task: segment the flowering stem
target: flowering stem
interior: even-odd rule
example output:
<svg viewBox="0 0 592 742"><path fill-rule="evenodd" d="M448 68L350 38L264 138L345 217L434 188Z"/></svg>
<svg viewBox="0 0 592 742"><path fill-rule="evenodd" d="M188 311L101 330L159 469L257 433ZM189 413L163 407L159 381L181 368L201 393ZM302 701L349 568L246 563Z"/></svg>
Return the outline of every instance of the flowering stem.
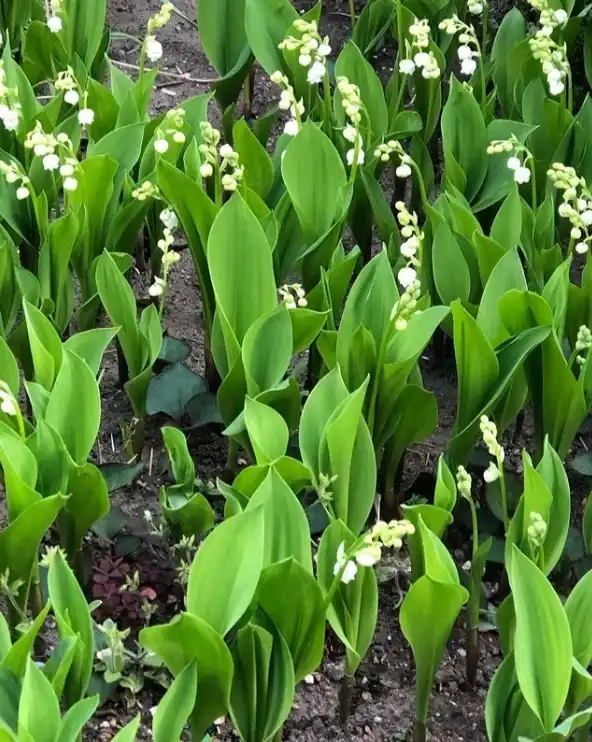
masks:
<svg viewBox="0 0 592 742"><path fill-rule="evenodd" d="M397 0L396 5L397 31L397 40L398 44L397 57L397 61L399 62L403 59L404 39L403 25L402 14L402 0Z"/></svg>
<svg viewBox="0 0 592 742"><path fill-rule="evenodd" d="M573 109L573 80L570 66L567 72L567 110L571 113Z"/></svg>
<svg viewBox="0 0 592 742"><path fill-rule="evenodd" d="M533 211L536 211L537 207L537 192L536 175L535 164L533 156L529 153L526 159L529 168L531 172L531 195L532 202L531 206Z"/></svg>
<svg viewBox="0 0 592 742"><path fill-rule="evenodd" d="M497 464L500 474L499 478L503 518L504 526L504 530L507 535L509 529L510 521L508 507L507 487L506 484L503 464L504 463L498 460Z"/></svg>
<svg viewBox="0 0 592 742"><path fill-rule="evenodd" d="M419 187L424 210L424 213L427 214L427 209L429 205L427 194L421 171L419 167L413 158L409 158L409 163L415 173L417 177Z"/></svg>
<svg viewBox="0 0 592 742"><path fill-rule="evenodd" d="M352 33L353 33L356 23L356 21L355 0L349 0L349 10L351 22Z"/></svg>
<svg viewBox="0 0 592 742"><path fill-rule="evenodd" d="M325 132L329 138L332 138L332 120L331 113L332 105L331 90L329 72L326 70L323 82L324 104L324 120ZM296 106L297 118L300 129L301 124L299 120L300 116Z"/></svg>
<svg viewBox="0 0 592 742"><path fill-rule="evenodd" d="M483 53L486 49L488 33L489 17L489 7L486 3L483 11L482 22L482 35L481 50Z"/></svg>
<svg viewBox="0 0 592 742"><path fill-rule="evenodd" d="M146 42L145 39L141 47L140 57L139 64L139 70L138 83L141 83L144 75L146 59Z"/></svg>

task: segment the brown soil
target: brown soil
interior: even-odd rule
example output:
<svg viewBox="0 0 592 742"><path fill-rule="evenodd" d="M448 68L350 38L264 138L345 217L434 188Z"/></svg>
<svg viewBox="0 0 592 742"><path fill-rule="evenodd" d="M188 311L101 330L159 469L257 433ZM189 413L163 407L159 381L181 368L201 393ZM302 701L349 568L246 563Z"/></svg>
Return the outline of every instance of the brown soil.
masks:
<svg viewBox="0 0 592 742"><path fill-rule="evenodd" d="M359 740L407 740L414 716L414 671L409 649L399 629L397 605L400 599L393 582L382 586L379 626L373 645L357 675L351 719L347 732L340 728L336 719L337 700L343 670L339 653L331 651L311 684L305 684L298 690L292 714L286 725L284 739L293 742L341 742ZM459 630L451 639L437 677L430 714L428 739L440 742L486 742L483 708L488 685L500 659L496 633L482 633L480 642L481 658L477 690L464 690L464 638ZM423 366L425 385L436 393L440 408L440 427L426 443L415 447L408 457L404 481L409 485L420 475L433 472L434 461L445 446L455 416L456 388L454 361L445 357L436 369L432 358L427 358ZM191 345L190 368L202 372L203 334L200 301L190 254L186 250L173 274L165 321L168 334L185 340ZM115 493L113 504L134 519L141 532L143 510L158 512L158 490L167 464L158 429L165 420L152 419L147 430L146 470L133 485ZM120 424L132 416L125 393L119 386L115 353L110 352L102 379L103 423L96 458L103 463L126 461ZM198 43L194 26L178 18L159 35L165 50L163 69L206 81L216 77ZM151 740L149 709L158 702L161 691L148 685L138 696L136 708L128 709L118 697L107 702L84 738L88 740L110 740L118 728L140 711L144 717L139 740ZM226 458L226 443L217 430L204 429L190 433L189 440L199 474L207 480L221 474ZM142 36L148 17L160 6L160 0L111 0L110 19L114 30L135 36ZM183 82L161 77L153 104L156 112L172 108L186 98L207 91L208 82ZM325 0L322 28L336 48L349 36L346 0ZM173 571L158 545L144 544L125 558L130 570L139 569L145 587L145 576L157 569ZM181 607L169 579L152 586L158 592L159 620L165 620ZM255 113L265 110L273 94L270 82L258 77L254 106ZM126 63L136 63L137 54L131 41L114 41L113 58ZM386 47L375 61L378 71L389 73L392 68L392 51ZM115 553L115 544L103 541L92 545L95 558ZM176 6L190 18L195 18L195 0L176 0ZM236 740L228 722L215 730L216 740ZM139 275L136 287L138 296L146 296L147 279ZM315 0L293 0L301 11L314 6ZM516 442L516 452L527 442L526 436ZM455 555L463 562L462 551ZM507 9L500 6L500 16Z"/></svg>

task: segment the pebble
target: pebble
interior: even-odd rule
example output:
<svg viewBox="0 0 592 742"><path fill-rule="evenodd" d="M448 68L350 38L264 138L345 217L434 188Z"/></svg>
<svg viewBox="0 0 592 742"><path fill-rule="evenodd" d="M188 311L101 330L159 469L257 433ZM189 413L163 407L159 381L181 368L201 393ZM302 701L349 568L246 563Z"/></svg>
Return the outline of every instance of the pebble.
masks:
<svg viewBox="0 0 592 742"><path fill-rule="evenodd" d="M375 717L374 715L373 722L376 724L381 724L382 722L382 717L378 715L376 715Z"/></svg>
<svg viewBox="0 0 592 742"><path fill-rule="evenodd" d="M366 692L361 693L361 697L363 701L368 702L372 701L372 697L370 693Z"/></svg>
<svg viewBox="0 0 592 742"><path fill-rule="evenodd" d="M314 732L318 734L322 733L324 730L324 725L321 719L317 718L316 717L313 721L312 727Z"/></svg>
<svg viewBox="0 0 592 742"><path fill-rule="evenodd" d="M457 654L461 657L466 657L467 653L465 649L463 648L458 648L457 650Z"/></svg>
<svg viewBox="0 0 592 742"><path fill-rule="evenodd" d="M309 685L313 685L315 681L314 677L312 674L308 674L303 679L305 684Z"/></svg>

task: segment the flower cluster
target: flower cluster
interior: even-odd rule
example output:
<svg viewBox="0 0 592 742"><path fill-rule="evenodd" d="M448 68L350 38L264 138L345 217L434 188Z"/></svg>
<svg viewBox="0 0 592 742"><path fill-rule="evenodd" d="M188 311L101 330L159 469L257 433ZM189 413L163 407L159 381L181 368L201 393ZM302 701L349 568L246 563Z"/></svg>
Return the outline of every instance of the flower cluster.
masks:
<svg viewBox="0 0 592 742"><path fill-rule="evenodd" d="M561 95L565 88L565 79L569 72L569 63L567 57L567 48L565 44L561 45L557 44L551 37L555 28L566 23L568 19L568 13L563 9L552 10L548 5L547 0L529 0L531 5L540 12L540 25L533 38L529 39L529 45L535 59L541 62L542 69L547 78L549 93L553 96Z"/></svg>
<svg viewBox="0 0 592 742"><path fill-rule="evenodd" d="M467 24L462 21L455 15L440 22L439 28L450 35L459 34L458 39L460 43L457 52L459 60L461 64L461 74L470 77L474 74L477 68L477 60L481 58L481 49L473 26Z"/></svg>
<svg viewBox="0 0 592 742"><path fill-rule="evenodd" d="M132 197L139 201L145 201L151 198L158 198L160 194L158 187L148 180L143 182L140 186L132 191Z"/></svg>
<svg viewBox="0 0 592 742"><path fill-rule="evenodd" d="M465 468L462 464L457 470L456 480L458 492L467 500L471 500L472 478Z"/></svg>
<svg viewBox="0 0 592 742"><path fill-rule="evenodd" d="M0 380L0 411L9 416L14 417L18 415L18 405L8 386L4 381Z"/></svg>
<svg viewBox="0 0 592 742"><path fill-rule="evenodd" d="M530 524L527 529L528 540L534 548L540 548L543 544L547 533L548 527L543 517L539 512L531 511L529 515Z"/></svg>
<svg viewBox="0 0 592 742"><path fill-rule="evenodd" d="M487 0L472 0L467 7L469 13L476 16L481 15L487 6Z"/></svg>
<svg viewBox="0 0 592 742"><path fill-rule="evenodd" d="M50 2L46 3L47 15L47 26L52 33L59 33L63 28L63 22L62 17L64 13L63 0L50 0Z"/></svg>
<svg viewBox="0 0 592 742"><path fill-rule="evenodd" d="M180 256L177 252L172 249L174 242L173 230L178 226L178 222L175 212L169 209L164 209L159 216L160 220L165 226L163 232L163 237L157 242L157 246L161 251L162 277L155 276L154 283L150 286L149 291L150 296L155 297L161 297L165 292L168 280L168 276L172 266L179 262Z"/></svg>
<svg viewBox="0 0 592 742"><path fill-rule="evenodd" d="M310 84L319 84L325 79L327 72L326 61L332 50L327 35L323 39L319 34L316 21L307 21L303 19L297 19L293 25L294 30L301 35L300 38L291 35L286 37L279 45L280 50L297 51L299 55L299 64L308 69L307 79Z"/></svg>
<svg viewBox="0 0 592 742"><path fill-rule="evenodd" d="M165 2L157 13L149 19L147 29L147 34L144 41L143 51L149 60L154 63L159 61L163 55L163 49L162 45L157 39L155 35L155 31L164 27L169 23L174 8L173 4L169 2Z"/></svg>
<svg viewBox="0 0 592 742"><path fill-rule="evenodd" d="M418 217L416 212L409 212L403 201L397 201L395 205L397 220L400 226L401 236L406 240L401 243L400 250L402 256L406 259L407 263L405 267L398 272L398 279L402 286L408 289L414 285L417 281L417 271L421 265L421 249L424 238L424 233L419 226Z"/></svg>
<svg viewBox="0 0 592 742"><path fill-rule="evenodd" d="M391 312L390 318L394 323L395 329L400 332L406 330L411 317L417 313L417 305L421 292L421 282L415 278L405 289L404 293L395 304ZM412 268L408 267L400 270L398 276L399 282L403 284L403 280L408 280L405 273L409 271L409 277L417 272Z"/></svg>
<svg viewBox="0 0 592 742"><path fill-rule="evenodd" d="M77 82L72 68L69 65L66 70L58 73L58 76L54 84L56 92L64 92L64 99L66 103L73 106L78 104L80 99L80 95Z"/></svg>
<svg viewBox="0 0 592 742"><path fill-rule="evenodd" d="M302 116L305 111L303 100L296 100L293 87L290 85L288 77L284 75L281 71L277 71L272 74L270 79L282 89L279 105L280 110L290 111L291 119L285 124L284 133L294 137L299 131L301 127Z"/></svg>
<svg viewBox="0 0 592 742"><path fill-rule="evenodd" d="M426 79L435 79L439 78L441 71L433 52L426 50L430 42L429 36L430 32L429 22L425 19L420 20L416 18L409 28L409 32L412 37L411 44L406 40L406 57L399 62L399 69L402 74L409 75L413 74L417 68L422 69L422 76Z"/></svg>
<svg viewBox="0 0 592 742"><path fill-rule="evenodd" d="M169 137L175 144L184 144L186 140L185 134L182 130L185 122L185 111L182 107L168 111L161 127L156 130L156 137L154 143L154 148L157 153L162 154L166 153L170 146Z"/></svg>
<svg viewBox="0 0 592 742"><path fill-rule="evenodd" d="M563 200L558 208L559 216L569 219L572 226L570 235L575 244L575 251L579 254L584 254L588 252L592 239L592 234L589 230L592 226L592 195L587 186L585 179L578 176L574 168L566 166L560 163L553 163L547 174L554 186L562 192Z"/></svg>
<svg viewBox="0 0 592 742"><path fill-rule="evenodd" d="M583 352L587 354L592 346L592 333L586 325L581 325L577 334L574 350L575 361L582 367L586 362L586 355L582 355L580 354Z"/></svg>
<svg viewBox="0 0 592 742"><path fill-rule="evenodd" d="M411 176L412 172L411 166L413 162L412 158L406 153L399 141L395 140L389 140L388 142L380 144L374 151L374 156L378 158L383 162L388 162L394 154L399 158L399 164L395 171L395 175L400 178L405 179Z"/></svg>
<svg viewBox="0 0 592 742"><path fill-rule="evenodd" d="M400 549L403 545L403 538L416 532L412 523L406 520L393 520L388 523L380 521L360 540L356 541L350 552L346 552L345 542L341 543L338 548L334 570L335 577L341 573L341 581L346 584L354 580L358 571L358 565L364 567L371 567L378 563L382 557L382 548Z"/></svg>
<svg viewBox="0 0 592 742"><path fill-rule="evenodd" d="M337 86L342 99L342 106L349 122L345 127L343 134L345 139L353 145L346 153L347 164L350 166L363 164L365 159L365 155L363 147L363 139L359 129L362 119L362 112L363 108L359 86L349 82L348 78L341 76L337 78Z"/></svg>
<svg viewBox="0 0 592 742"><path fill-rule="evenodd" d="M30 180L26 174L20 168L17 164L7 162L0 160L0 171L4 176L7 183L12 184L20 183L16 191L16 196L18 200L26 200L30 195Z"/></svg>
<svg viewBox="0 0 592 742"><path fill-rule="evenodd" d="M21 116L21 107L18 96L18 89L7 86L7 77L3 60L0 60L0 118L5 128L9 131L14 131L18 128Z"/></svg>
<svg viewBox="0 0 592 742"><path fill-rule="evenodd" d="M280 300L285 304L288 309L296 309L296 307L306 307L308 303L305 297L305 292L301 284L295 283L293 284L285 284L278 289L278 292L280 296Z"/></svg>
<svg viewBox="0 0 592 742"><path fill-rule="evenodd" d="M485 414L480 419L480 428L484 442L488 450L489 454L495 458L496 462L491 462L484 475L485 482L490 483L497 480L502 474L503 463L505 459L505 451L497 439L498 433L495 423L489 419Z"/></svg>
<svg viewBox="0 0 592 742"><path fill-rule="evenodd" d="M204 179L212 176L215 170L222 174L221 182L224 190L231 192L236 190L244 175L244 166L239 166L239 155L228 143L220 146L221 134L208 121L200 124L203 142L198 148L205 161L200 168L200 173Z"/></svg>
<svg viewBox="0 0 592 742"><path fill-rule="evenodd" d="M487 148L487 153L492 154L507 153L512 155L507 160L507 166L513 173L514 181L519 184L524 184L530 182L531 176L531 169L527 164L533 160L532 155L528 149L523 145L519 141L516 137L512 136L509 140L495 140L491 141Z"/></svg>
<svg viewBox="0 0 592 742"><path fill-rule="evenodd" d="M65 133L60 133L56 135L44 133L41 122L37 121L35 129L27 133L24 144L25 148L33 150L33 154L38 157L42 157L42 163L45 170L50 171L58 171L63 179L63 187L65 191L75 191L79 185L76 173L79 164L71 141Z"/></svg>

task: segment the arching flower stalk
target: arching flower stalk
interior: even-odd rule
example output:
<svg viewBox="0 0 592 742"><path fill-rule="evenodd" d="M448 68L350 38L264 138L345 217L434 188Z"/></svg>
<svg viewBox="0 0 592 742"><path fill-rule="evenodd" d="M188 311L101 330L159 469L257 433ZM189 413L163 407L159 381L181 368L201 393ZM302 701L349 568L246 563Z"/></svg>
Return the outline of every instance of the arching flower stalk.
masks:
<svg viewBox="0 0 592 742"><path fill-rule="evenodd" d="M298 100L296 99L294 90L287 77L281 71L277 71L272 74L270 79L282 89L279 104L279 108L284 111L290 111L291 118L286 123L284 129L284 133L290 136L296 136L300 130L302 123L302 117L305 112L304 103L302 99Z"/></svg>
<svg viewBox="0 0 592 742"><path fill-rule="evenodd" d="M359 87L351 82L345 76L339 76L337 80L337 87L342 99L341 104L349 121L344 128L343 135L346 141L353 145L346 153L347 164L351 167L350 176L350 181L354 182L359 164L363 164L365 160L364 141L360 128L364 120L370 133L370 124L368 115L362 101Z"/></svg>
<svg viewBox="0 0 592 742"><path fill-rule="evenodd" d="M460 62L460 74L470 78L476 73L478 63L481 64L480 78L481 84L481 108L485 109L487 94L485 76L483 72L483 51L473 26L461 21L455 13L452 17L445 19L439 23L439 29L452 36L458 34L458 38L459 44L457 52L458 58Z"/></svg>
<svg viewBox="0 0 592 742"><path fill-rule="evenodd" d="M209 122L202 122L200 125L202 133L203 143L198 147L204 161L200 168L200 175L206 180L213 178L216 204L221 205L223 191L231 193L236 191L244 176L244 166L239 164L239 154L228 144L220 145L221 137L220 132L213 127Z"/></svg>
<svg viewBox="0 0 592 742"><path fill-rule="evenodd" d="M540 61L543 72L546 76L550 95L559 97L565 90L565 81L568 80L568 92L567 107L571 112L572 104L572 94L571 71L567 55L567 47L565 43L559 44L553 40L552 35L556 28L564 26L569 17L566 11L562 8L555 10L549 7L547 0L529 0L530 5L540 12L539 22L540 26L535 33L534 37L529 39L529 45L535 59Z"/></svg>
<svg viewBox="0 0 592 742"><path fill-rule="evenodd" d="M163 47L156 37L155 32L160 29L164 28L170 21L174 8L173 4L169 2L165 2L157 13L149 19L147 26L147 34L144 39L140 52L139 75L141 80L144 73L147 58L152 63L156 63L163 57Z"/></svg>
<svg viewBox="0 0 592 742"><path fill-rule="evenodd" d="M569 254L572 255L574 251L580 255L586 254L589 250L592 243L592 196L584 178L579 177L573 167L566 166L561 163L553 163L547 174L556 189L562 192L562 202L558 208L558 212L561 217L569 220L571 227L570 233Z"/></svg>
<svg viewBox="0 0 592 742"><path fill-rule="evenodd" d="M19 101L19 95L17 87L13 88L7 86L7 76L4 67L4 61L0 59L0 118L5 129L9 131L15 131L18 129L22 115L21 105Z"/></svg>
<svg viewBox="0 0 592 742"><path fill-rule="evenodd" d="M536 172L534 158L529 149L524 145L513 135L507 140L492 140L487 147L487 152L489 155L505 153L509 155L506 162L508 169L512 171L514 180L519 185L531 182L532 203L531 205L533 209L537 209Z"/></svg>

